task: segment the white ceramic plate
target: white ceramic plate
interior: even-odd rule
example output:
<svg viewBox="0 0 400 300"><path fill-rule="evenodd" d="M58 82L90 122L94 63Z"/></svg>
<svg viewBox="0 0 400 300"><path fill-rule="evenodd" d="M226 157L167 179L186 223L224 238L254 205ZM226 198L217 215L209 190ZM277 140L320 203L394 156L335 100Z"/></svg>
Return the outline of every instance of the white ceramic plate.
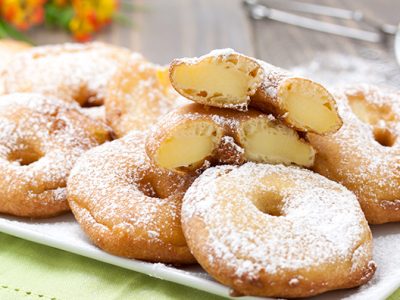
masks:
<svg viewBox="0 0 400 300"><path fill-rule="evenodd" d="M35 242L57 248L128 269L143 273L158 278L174 282L214 294L229 298L229 289L210 278L204 270L197 266L177 268L158 263L157 264L127 259L111 255L92 245L73 218L71 213L63 216L47 220L31 221L0 215L0 231L12 235ZM367 284L361 288L342 291L330 292L311 299L315 300L358 299L363 300L367 299L382 300L392 294L400 285L400 224L389 224L372 227L374 238L374 258L378 265L378 269L373 279ZM254 297L241 297L241 299L261 299Z"/></svg>
<svg viewBox="0 0 400 300"><path fill-rule="evenodd" d="M123 258L108 254L91 244L75 221L72 215L68 214L63 216L47 220L31 221L5 216L0 216L0 231L28 240L88 257L165 280L171 281L214 294L229 298L229 289L213 280L198 266L177 268L161 264L156 264ZM374 257L378 265L378 269L373 279L366 285L358 289L331 292L312 298L316 300L351 299L384 299L393 293L400 285L400 224L389 224L372 227L375 242ZM243 297L240 299L259 299L254 297Z"/></svg>

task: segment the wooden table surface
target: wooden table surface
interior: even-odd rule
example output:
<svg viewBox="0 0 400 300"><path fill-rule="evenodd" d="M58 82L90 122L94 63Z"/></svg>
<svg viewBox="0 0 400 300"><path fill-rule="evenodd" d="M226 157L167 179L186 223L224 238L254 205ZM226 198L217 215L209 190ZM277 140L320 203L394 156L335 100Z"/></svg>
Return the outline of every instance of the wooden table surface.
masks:
<svg viewBox="0 0 400 300"><path fill-rule="evenodd" d="M132 13L125 12L134 22L134 27L126 27L115 24L96 36L97 39L123 46L141 52L152 61L163 64L169 63L174 57L191 56L197 56L216 48L230 47L250 55L254 55L271 63L284 67L289 67L309 61L321 52L332 51L345 54L356 55L364 54L367 48L382 53L389 59L394 61L392 41L387 45L369 43L317 32L272 21L250 21L239 0L136 0L132 3L142 8ZM299 0L306 2L318 3L337 7L360 10L370 17L389 23L396 24L400 22L400 0L312 0ZM69 40L68 35L61 32L50 32L46 30L35 30L31 35L34 41L40 44L63 42ZM360 26L355 22L338 20L339 24L353 26ZM327 17L319 17L320 20L333 21Z"/></svg>

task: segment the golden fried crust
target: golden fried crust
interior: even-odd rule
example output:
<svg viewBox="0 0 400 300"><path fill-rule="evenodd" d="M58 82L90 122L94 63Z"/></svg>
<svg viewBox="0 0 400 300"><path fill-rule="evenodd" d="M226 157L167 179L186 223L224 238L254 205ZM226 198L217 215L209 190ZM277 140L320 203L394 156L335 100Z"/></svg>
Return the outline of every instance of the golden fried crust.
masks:
<svg viewBox="0 0 400 300"><path fill-rule="evenodd" d="M194 263L195 261L188 248L182 232L180 219L181 201L184 193L193 180L191 176L175 174L171 172L160 170L152 166L144 150L144 143L145 137L143 133L133 131L123 138L93 149L84 154L75 165L68 180L68 200L75 217L89 237L96 245L110 253L121 256L155 262L160 262L178 264Z"/></svg>
<svg viewBox="0 0 400 300"><path fill-rule="evenodd" d="M212 106L244 110L249 106L267 113L271 113L289 126L304 132L313 132L320 134L335 132L339 129L342 123L337 112L335 101L331 94L321 85L311 80L295 76L289 72L267 63L236 52L231 49L213 50L208 54L198 58L191 58L175 59L170 65L170 77L173 87L181 94L189 99L199 103Z"/></svg>
<svg viewBox="0 0 400 300"><path fill-rule="evenodd" d="M106 87L110 79L121 63L125 61L130 55L130 51L125 49L105 44L95 42L84 44L65 44L36 47L18 54L14 58L0 75L0 79L4 80L4 93L23 92L37 92L52 95L67 101L76 101L82 106L101 106L107 97Z"/></svg>
<svg viewBox="0 0 400 300"><path fill-rule="evenodd" d="M218 281L232 288L236 295L245 295L292 298L313 296L331 290L354 287L366 283L374 274L376 266L372 259L372 235L355 195L342 186L308 170L277 165L247 163L241 166L221 166L207 169L203 174L199 176L185 194L182 207L182 225L189 247L201 266Z"/></svg>
<svg viewBox="0 0 400 300"><path fill-rule="evenodd" d="M66 198L66 181L70 171L78 157L87 150L102 143L110 138L107 128L100 122L95 121L83 115L78 106L73 103L68 103L53 97L36 94L14 94L0 97L0 212L23 217L42 218L57 215L69 210Z"/></svg>
<svg viewBox="0 0 400 300"><path fill-rule="evenodd" d="M311 145L300 137L296 131L286 126L272 116L251 109L245 112L205 106L193 103L181 107L172 111L161 119L153 128L146 142L147 153L156 166L176 171L198 172L203 169L216 164L241 164L247 161L270 163L296 164L308 167L312 166L315 152Z"/></svg>
<svg viewBox="0 0 400 300"><path fill-rule="evenodd" d="M106 118L108 123L113 129L118 137L123 136L132 130L145 130L155 122L159 116L164 114L177 107L179 103L184 101L171 87L168 77L167 69L153 64L144 59L141 55L135 53L131 57L129 61L119 70L111 80L108 89L109 98L106 104Z"/></svg>
<svg viewBox="0 0 400 300"><path fill-rule="evenodd" d="M337 100L341 116L344 122L343 126L337 133L324 136L318 136L314 134L308 134L310 141L318 152L314 167L315 171L331 179L341 183L356 194L368 221L372 224L377 224L400 221L400 162L399 158L400 152L398 137L400 133L399 125L400 117L400 93L389 93L372 86L361 85L347 88L341 91L337 91Z"/></svg>

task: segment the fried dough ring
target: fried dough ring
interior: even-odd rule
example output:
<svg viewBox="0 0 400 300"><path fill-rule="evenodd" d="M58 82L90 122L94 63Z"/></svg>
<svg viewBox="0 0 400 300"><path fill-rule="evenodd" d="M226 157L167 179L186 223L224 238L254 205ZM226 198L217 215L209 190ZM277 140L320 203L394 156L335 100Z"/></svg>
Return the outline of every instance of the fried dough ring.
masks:
<svg viewBox="0 0 400 300"><path fill-rule="evenodd" d="M22 53L17 54L11 62L7 65L7 69L1 73L0 77L4 82L4 93L23 92L35 92L52 95L67 101L76 101L83 107L99 106L103 104L107 97L106 87L109 81L118 68L121 63L128 59L130 52L126 49L113 46L97 42L83 44L64 44L35 47Z"/></svg>
<svg viewBox="0 0 400 300"><path fill-rule="evenodd" d="M0 212L17 216L40 218L54 216L69 210L66 198L66 183L69 173L78 157L85 151L109 139L109 133L103 123L95 121L82 114L79 107L74 103L68 103L53 97L36 94L11 94L0 97Z"/></svg>
<svg viewBox="0 0 400 300"><path fill-rule="evenodd" d="M235 294L291 298L296 297L307 297L331 290L358 286L368 281L374 273L376 267L372 259L372 238L370 230L355 195L342 186L308 170L278 165L248 163L241 166L221 166L207 169L203 174L199 176L185 194L182 207L182 224L184 233L191 251L203 268L217 280L234 289Z"/></svg>
<svg viewBox="0 0 400 300"><path fill-rule="evenodd" d="M251 109L245 112L205 106L193 103L174 110L160 119L157 125L153 127L146 143L146 151L156 166L174 171L194 171L217 164L241 164L247 161L273 163L295 164L310 167L314 161L315 151L307 141L301 138L295 130L286 126L272 116Z"/></svg>
<svg viewBox="0 0 400 300"><path fill-rule="evenodd" d="M75 217L92 241L99 247L110 253L121 256L155 262L179 264L193 263L195 261L188 248L182 232L180 220L181 201L185 191L193 180L190 176L176 174L154 168L151 164L144 150L145 137L143 133L133 131L123 138L103 145L89 151L82 156L76 164L72 171L68 181L68 200Z"/></svg>
<svg viewBox="0 0 400 300"><path fill-rule="evenodd" d="M163 67L158 66L149 62L140 55L136 53L131 56L129 60L112 78L108 89L109 98L106 104L106 118L108 123L113 129L118 137L123 136L132 130L144 130L156 122L159 117L185 102L182 97L175 92L171 86L168 76L168 69Z"/></svg>
<svg viewBox="0 0 400 300"><path fill-rule="evenodd" d="M400 93L381 90L377 87L365 85L360 85L343 89L342 91L337 91L336 96L340 114L345 125L336 133L324 136L318 136L314 134L308 134L310 141L318 152L314 168L315 171L335 181L339 182L355 193L370 224L377 224L400 221L400 143L398 138L400 134Z"/></svg>

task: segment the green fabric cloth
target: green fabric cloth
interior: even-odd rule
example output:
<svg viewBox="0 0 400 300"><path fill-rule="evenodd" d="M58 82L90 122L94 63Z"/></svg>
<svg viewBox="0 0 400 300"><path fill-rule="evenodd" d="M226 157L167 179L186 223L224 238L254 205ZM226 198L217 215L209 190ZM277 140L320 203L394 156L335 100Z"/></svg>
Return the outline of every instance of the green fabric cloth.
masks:
<svg viewBox="0 0 400 300"><path fill-rule="evenodd" d="M71 300L85 300L94 299L98 300L137 299L155 300L184 299L196 300L197 299L222 300L223 298L173 283L157 279L135 272L127 270L70 253L34 243L0 233L0 300L17 300L21 299L28 300ZM400 290L399 290L387 300L400 300Z"/></svg>
<svg viewBox="0 0 400 300"><path fill-rule="evenodd" d="M62 300L90 300L143 299L150 300L189 299L193 300L202 299L218 300L225 299L210 294L180 285L150 277L146 275L121 268L49 247L27 241L0 233L0 300L17 300L21 299L32 300L47 300L51 299Z"/></svg>
<svg viewBox="0 0 400 300"><path fill-rule="evenodd" d="M394 294L387 299L388 300L400 300L400 289L398 289Z"/></svg>

